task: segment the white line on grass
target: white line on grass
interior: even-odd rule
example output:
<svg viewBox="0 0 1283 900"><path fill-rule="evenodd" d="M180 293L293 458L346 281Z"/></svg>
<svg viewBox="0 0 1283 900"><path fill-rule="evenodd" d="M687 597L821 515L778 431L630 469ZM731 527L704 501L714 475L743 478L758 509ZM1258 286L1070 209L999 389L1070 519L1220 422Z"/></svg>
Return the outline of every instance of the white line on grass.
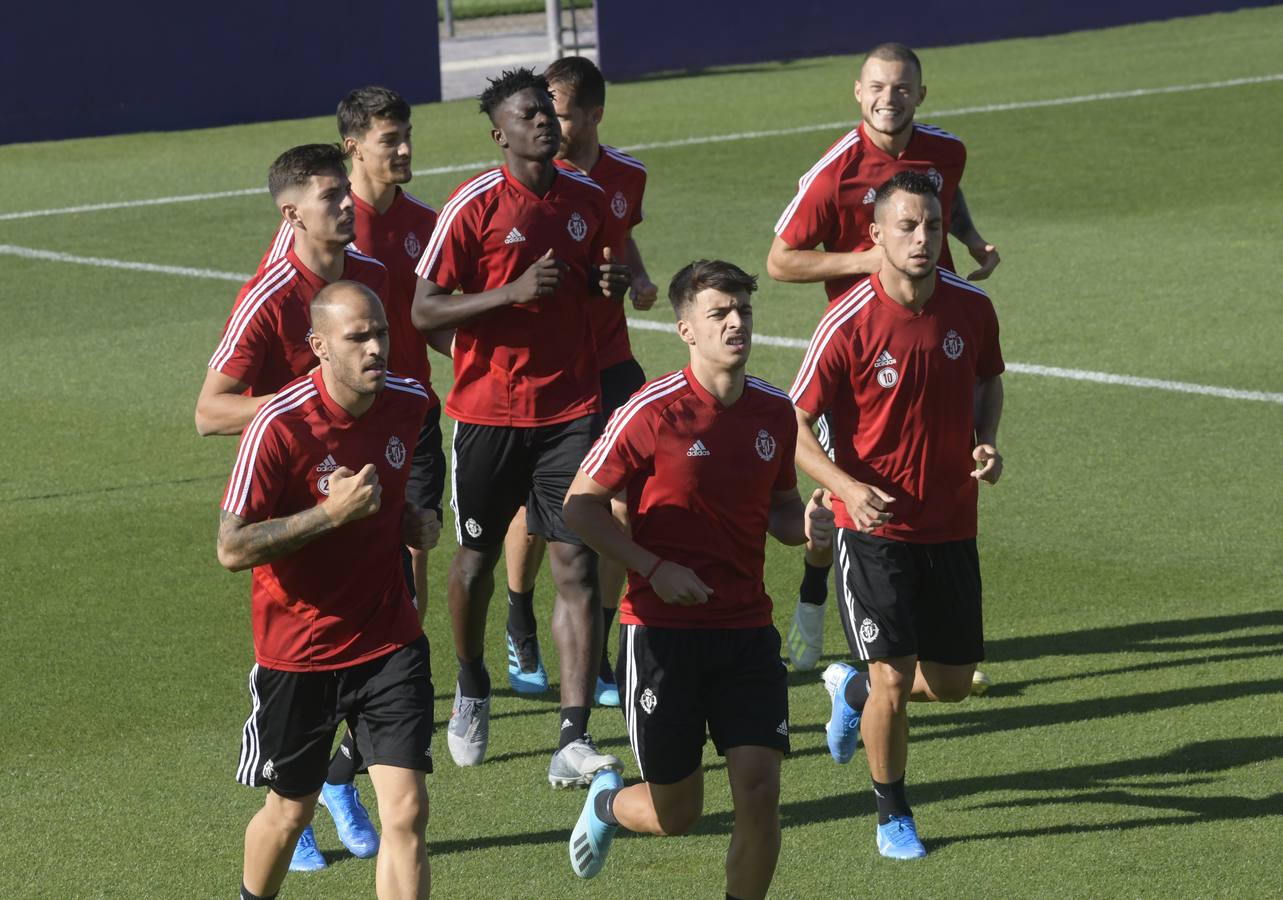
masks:
<svg viewBox="0 0 1283 900"><path fill-rule="evenodd" d="M1257 401L1283 405L1283 393L1262 392L1116 374L1111 373L1009 362L1006 369L1010 372L1129 387L1151 389L1237 400ZM46 261L241 283L248 279L250 275L202 268L163 265L141 262L75 255L5 244L0 244L0 254ZM810 342L805 339L756 333L753 338L755 344L793 349L805 349ZM674 330L674 324L643 319L627 318L628 326L639 330L669 332Z"/></svg>
<svg viewBox="0 0 1283 900"><path fill-rule="evenodd" d="M931 119L973 114L1033 109L1234 87L1283 81L1283 73L1218 81L1088 94L1065 97L984 105L934 111L926 117ZM107 210L193 202L252 195L264 193L265 188L247 188L225 191L12 212L0 214L0 221L6 221ZM628 152L739 141L850 128L851 121L839 121L786 128L692 137L635 144L622 148ZM492 159L436 167L413 171L418 176L478 171L495 165L497 160Z"/></svg>

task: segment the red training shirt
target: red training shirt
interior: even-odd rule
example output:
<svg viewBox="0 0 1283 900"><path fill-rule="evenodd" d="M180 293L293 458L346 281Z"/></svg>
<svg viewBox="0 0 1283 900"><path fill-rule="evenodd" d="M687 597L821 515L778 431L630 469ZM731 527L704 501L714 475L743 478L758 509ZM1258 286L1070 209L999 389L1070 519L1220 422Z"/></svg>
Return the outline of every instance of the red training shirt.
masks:
<svg viewBox="0 0 1283 900"><path fill-rule="evenodd" d="M639 160L610 146L600 144L600 155L588 175L601 186L606 196L610 213L617 222L618 244L612 243L611 248L616 260L623 260L626 239L631 230L643 220L642 206L647 176L646 168ZM609 298L598 297L588 305L599 367L603 370L633 359L627 328L624 305ZM556 164L569 171L578 172L571 163L559 159Z"/></svg>
<svg viewBox="0 0 1283 900"><path fill-rule="evenodd" d="M388 270L388 290L384 300L389 326L389 369L416 379L427 390L432 407L439 402L431 386L431 372L426 339L412 324L411 310L418 279L415 273L415 266L435 226L438 212L398 186L393 202L383 214L354 193L355 237L351 245L357 252L380 261ZM283 220L259 266L260 272L284 256L293 246L294 236L292 227Z"/></svg>
<svg viewBox="0 0 1283 900"><path fill-rule="evenodd" d="M301 263L291 247L281 259L250 279L240 291L224 329L222 338L207 366L248 385L251 396L274 393L291 380L310 371L319 363L308 342L311 329L309 302L328 283ZM345 250L342 280L357 281L371 288L387 305L388 273L382 263L349 249Z"/></svg>
<svg viewBox="0 0 1283 900"><path fill-rule="evenodd" d="M928 175L936 186L942 208L944 237L939 264L950 271L954 269L948 245L951 210L966 164L966 147L959 138L935 126L916 123L909 143L897 157L892 157L867 140L863 123L840 139L799 179L797 192L775 225L775 233L793 249L813 249L822 244L826 252L865 252L874 246L868 230L873 221L873 206L876 189L901 171L915 171ZM852 275L825 281L825 289L831 303L867 275Z"/></svg>
<svg viewBox="0 0 1283 900"><path fill-rule="evenodd" d="M536 196L501 167L484 172L458 187L442 210L441 217L417 269L418 275L449 291L477 294L510 284L551 247L555 259L567 264L558 292L532 301L491 310L458 326L455 333L454 383L445 403L446 412L457 421L483 425L534 427L572 420L599 411L599 372L587 310L590 304L619 301L602 299L595 288L605 246L616 246L607 200L600 186L588 177L558 168L551 187L543 197Z"/></svg>
<svg viewBox="0 0 1283 900"><path fill-rule="evenodd" d="M626 490L633 540L659 557L691 568L713 591L706 605L680 606L664 602L639 573L628 572L628 589L620 605L620 623L672 628L757 628L772 624L772 603L763 583L765 548L773 492L795 488L796 418L786 393L750 375L743 394L731 407L725 407L698 382L689 368L649 382L612 416L604 432L585 459L581 469L609 491Z"/></svg>
<svg viewBox="0 0 1283 900"><path fill-rule="evenodd" d="M829 411L837 465L858 481L878 487L894 497L891 521L872 534L915 543L931 543L974 538L977 526L977 482L973 477L974 390L977 378L996 376L1004 371L997 317L986 293L948 270L938 269L935 291L918 314L907 309L884 294L877 273L867 278L830 306L816 329L790 393L796 406L815 416ZM839 527L856 528L839 497L833 496L833 507Z"/></svg>
<svg viewBox="0 0 1283 900"><path fill-rule="evenodd" d="M268 668L287 671L319 671L349 667L390 652L417 639L422 632L404 580L401 563L402 516L409 463L428 404L427 394L416 381L388 374L386 386L366 413L355 419L330 398L319 371L292 382L260 408L243 435L221 509L251 523L289 516L326 501L331 473L342 465L356 473L369 462L376 465L383 501L378 513L349 523L276 560L252 569L252 620L256 662Z"/></svg>

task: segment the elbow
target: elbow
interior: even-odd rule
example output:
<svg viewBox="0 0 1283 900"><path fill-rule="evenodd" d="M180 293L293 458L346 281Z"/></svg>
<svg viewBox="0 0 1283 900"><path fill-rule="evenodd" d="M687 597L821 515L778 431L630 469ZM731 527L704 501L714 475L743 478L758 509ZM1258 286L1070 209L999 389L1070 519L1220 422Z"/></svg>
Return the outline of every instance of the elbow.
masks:
<svg viewBox="0 0 1283 900"><path fill-rule="evenodd" d="M774 280L779 281L787 281L787 274L784 269L780 265L774 253L767 256L766 267L768 275Z"/></svg>
<svg viewBox="0 0 1283 900"><path fill-rule="evenodd" d="M217 546L217 558L220 565L231 572L237 572L242 571L250 567L242 555L227 546L227 545L220 541Z"/></svg>
<svg viewBox="0 0 1283 900"><path fill-rule="evenodd" d="M196 431L199 436L204 437L214 435L218 433L218 429L215 423L198 405L196 409L194 418Z"/></svg>

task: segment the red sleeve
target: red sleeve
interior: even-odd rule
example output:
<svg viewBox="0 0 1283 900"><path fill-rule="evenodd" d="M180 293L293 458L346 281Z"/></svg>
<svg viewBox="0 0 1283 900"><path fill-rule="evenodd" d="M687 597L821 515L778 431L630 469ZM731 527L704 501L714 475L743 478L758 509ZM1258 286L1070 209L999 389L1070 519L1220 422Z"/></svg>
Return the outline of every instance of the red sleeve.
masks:
<svg viewBox="0 0 1283 900"><path fill-rule="evenodd" d="M635 200L632 206L631 215L628 222L628 230L630 230L643 221L643 202L647 179L647 173L639 170Z"/></svg>
<svg viewBox="0 0 1283 900"><path fill-rule="evenodd" d="M599 484L611 491L622 490L637 472L649 466L655 454L657 417L644 407L633 407L627 404L614 412L603 433L585 458L580 468Z"/></svg>
<svg viewBox="0 0 1283 900"><path fill-rule="evenodd" d="M801 367L789 392L794 405L815 416L827 412L831 407L841 381L848 376L849 326L834 326L832 320L834 312L841 312L841 305L836 305L821 320L805 354Z"/></svg>
<svg viewBox="0 0 1283 900"><path fill-rule="evenodd" d="M280 409L270 402L262 406L242 435L234 467L222 503L222 509L248 522L259 522L271 518L288 476L287 436L277 420Z"/></svg>
<svg viewBox="0 0 1283 900"><path fill-rule="evenodd" d="M780 457L780 467L775 481L772 487L774 491L783 491L796 488L797 480L795 457L797 438L797 422L792 406L788 405L780 417L779 427L781 432L779 443Z"/></svg>
<svg viewBox="0 0 1283 900"><path fill-rule="evenodd" d="M454 210L447 218L439 218L416 269L416 274L421 278L431 281L447 291L454 291L470 281L475 271L475 264L481 253L481 235L479 229L478 212L482 202L477 198Z"/></svg>
<svg viewBox="0 0 1283 900"><path fill-rule="evenodd" d="M814 174L810 171L799 180L799 190L782 214L775 227L776 234L792 248L806 250L813 249L826 241L834 229L836 222L837 173L840 167L832 163Z"/></svg>
<svg viewBox="0 0 1283 900"><path fill-rule="evenodd" d="M987 298L983 298L982 313L982 323L984 338L977 359L977 377L986 378L1002 374L1005 370L1005 364L1000 347L998 318L992 304Z"/></svg>
<svg viewBox="0 0 1283 900"><path fill-rule="evenodd" d="M270 295L265 296L255 289L261 284L257 278L245 286L233 309L225 326L222 338L207 366L246 384L253 384L276 340L275 308Z"/></svg>

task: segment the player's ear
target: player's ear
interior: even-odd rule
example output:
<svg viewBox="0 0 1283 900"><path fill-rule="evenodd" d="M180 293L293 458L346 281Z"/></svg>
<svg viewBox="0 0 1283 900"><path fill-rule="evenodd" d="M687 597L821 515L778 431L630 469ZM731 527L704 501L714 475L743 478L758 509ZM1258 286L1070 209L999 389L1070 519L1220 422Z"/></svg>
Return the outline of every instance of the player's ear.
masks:
<svg viewBox="0 0 1283 900"><path fill-rule="evenodd" d="M506 148L508 143L506 137L501 129L496 127L491 129L491 135L492 141L502 148Z"/></svg>
<svg viewBox="0 0 1283 900"><path fill-rule="evenodd" d="M854 99L858 105L861 101L861 83L858 76L854 84L853 93Z"/></svg>
<svg viewBox="0 0 1283 900"><path fill-rule="evenodd" d="M869 224L869 236L875 245L882 246L882 235L880 225L875 221Z"/></svg>
<svg viewBox="0 0 1283 900"><path fill-rule="evenodd" d="M328 354L324 338L313 329L308 336L308 342L310 347L319 360L324 360L328 358Z"/></svg>
<svg viewBox="0 0 1283 900"><path fill-rule="evenodd" d="M343 138L342 145L343 152L350 158L358 158L358 154L359 142L353 137L350 136Z"/></svg>
<svg viewBox="0 0 1283 900"><path fill-rule="evenodd" d="M294 228L303 228L301 217L299 214L297 205L292 202L283 200L279 205L282 217Z"/></svg>
<svg viewBox="0 0 1283 900"><path fill-rule="evenodd" d="M693 331L689 323L684 319L678 319L677 323L677 331L682 340L690 346L695 346L695 339Z"/></svg>
<svg viewBox="0 0 1283 900"><path fill-rule="evenodd" d="M604 107L598 106L591 112L590 119L594 125L599 125L604 115Z"/></svg>
<svg viewBox="0 0 1283 900"><path fill-rule="evenodd" d="M919 95L917 101L918 105L922 104L925 100L927 95L927 88L925 84L920 86Z"/></svg>

